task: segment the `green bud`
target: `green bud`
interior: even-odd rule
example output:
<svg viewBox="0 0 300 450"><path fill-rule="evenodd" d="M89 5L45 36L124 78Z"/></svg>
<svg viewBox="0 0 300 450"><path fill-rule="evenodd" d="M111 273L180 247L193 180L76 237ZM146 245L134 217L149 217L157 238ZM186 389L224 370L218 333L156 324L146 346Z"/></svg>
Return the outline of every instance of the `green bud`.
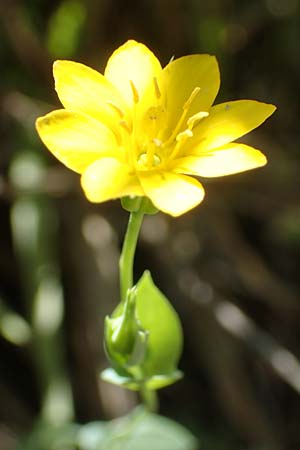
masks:
<svg viewBox="0 0 300 450"><path fill-rule="evenodd" d="M177 314L168 300L153 283L150 273L146 271L135 287L129 291L125 303L117 307L111 318L107 319L105 336L106 348L113 369L108 369L102 372L102 378L113 383L135 390L139 389L140 384L146 385L148 389L158 389L174 382L182 376L181 372L176 369L182 350L183 337L181 325Z"/></svg>

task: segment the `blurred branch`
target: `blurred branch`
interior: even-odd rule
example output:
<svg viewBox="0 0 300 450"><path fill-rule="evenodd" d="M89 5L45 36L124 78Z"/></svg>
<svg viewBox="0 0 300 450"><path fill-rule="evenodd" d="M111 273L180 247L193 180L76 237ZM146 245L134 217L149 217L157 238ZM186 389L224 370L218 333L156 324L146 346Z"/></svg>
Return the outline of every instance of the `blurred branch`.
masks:
<svg viewBox="0 0 300 450"><path fill-rule="evenodd" d="M47 83L51 81L51 69L50 58L45 48L41 45L37 36L33 31L28 23L25 12L24 4L18 0L1 0L0 7L0 17L3 22L7 37L18 58L31 74L34 79L38 80L42 79Z"/></svg>
<svg viewBox="0 0 300 450"><path fill-rule="evenodd" d="M4 177L0 177L0 197L12 201L18 193L17 189L37 189L40 193L48 195L51 197L61 197L71 192L76 190L76 185L77 177L70 171L57 164L53 166L46 166L40 171L39 178L36 185L26 186L23 184L24 177L20 176L17 181L18 186L14 185ZM34 122L37 117L44 114L54 107L36 100L28 96L17 90L9 91L3 95L1 105L4 115L10 117L32 133L32 127ZM45 151L40 153L41 158L53 157ZM25 178L26 183L33 183L26 176ZM43 148L43 145L40 141L39 147ZM22 149L15 148L14 150L17 152Z"/></svg>
<svg viewBox="0 0 300 450"><path fill-rule="evenodd" d="M232 303L226 300L216 302L213 308L214 314L218 322L229 332L243 341L253 350L260 355L276 374L300 394L300 363L294 354L280 344L269 334L259 328L242 310Z"/></svg>
<svg viewBox="0 0 300 450"><path fill-rule="evenodd" d="M28 428L32 422L34 413L29 409L27 404L22 400L16 391L14 387L9 386L7 383L0 379L0 391L1 405L6 407L1 407L1 413L0 422L8 423L12 429L18 428L24 429ZM0 449L2 450L1 444L3 443L0 439ZM17 431L21 431L18 429L14 430ZM1 438L1 431L0 436Z"/></svg>
<svg viewBox="0 0 300 450"><path fill-rule="evenodd" d="M57 256L53 246L56 236L57 218L56 213L49 199L40 192L38 188L40 178L44 170L44 164L41 158L29 151L25 151L16 155L11 164L10 173L11 184L16 188L17 194L12 205L10 213L12 234L15 252L22 278L22 286L24 294L25 307L32 332L31 348L39 383L42 400L41 418L52 424L59 424L64 423L73 417L73 407L70 389L65 368L61 330L64 308L62 290L57 263ZM58 353L57 348L62 349Z"/></svg>
<svg viewBox="0 0 300 450"><path fill-rule="evenodd" d="M0 333L6 340L15 345L20 346L27 345L25 344L29 343L32 337L32 332L30 327L28 323L22 316L18 314L9 307L0 296Z"/></svg>
<svg viewBox="0 0 300 450"><path fill-rule="evenodd" d="M197 342L197 347L190 345L195 350L195 357L201 365L205 366L212 381L216 399L222 408L235 424L240 433L257 445L268 445L268 450L281 450L282 432L280 428L279 421L273 411L270 415L270 405L265 406L258 395L253 381L245 367L244 344L251 345L253 349L269 363L270 356L266 350L262 351L260 347L261 343L261 335L257 332L257 328L251 328L251 335L247 333L244 320L237 333L237 325L230 313L226 317L225 308L235 308L230 302L220 302L214 298L207 304L200 304L192 306L190 312L193 317L193 327L188 329L188 341ZM273 364L272 369L290 385L292 381L288 374L278 370ZM232 335L237 336L237 340L232 339ZM293 382L292 387L296 388Z"/></svg>
<svg viewBox="0 0 300 450"><path fill-rule="evenodd" d="M216 213L210 213L211 220L212 234L217 241L226 257L233 262L238 274L241 278L248 292L260 300L267 303L279 313L284 313L290 315L300 311L300 305L298 296L293 287L288 285L275 274L267 265L261 256L244 238L236 220L232 214L227 213L219 207Z"/></svg>

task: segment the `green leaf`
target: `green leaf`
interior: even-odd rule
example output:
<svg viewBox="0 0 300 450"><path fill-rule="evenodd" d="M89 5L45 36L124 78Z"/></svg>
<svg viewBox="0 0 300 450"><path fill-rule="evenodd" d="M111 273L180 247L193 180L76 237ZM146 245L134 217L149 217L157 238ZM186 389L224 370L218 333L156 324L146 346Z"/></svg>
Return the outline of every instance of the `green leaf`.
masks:
<svg viewBox="0 0 300 450"><path fill-rule="evenodd" d="M185 428L179 424L165 417L147 412L144 409L140 410L139 409L130 417L125 420L131 421L132 432L123 441L119 447L113 447L117 450L170 450L197 450L197 442L193 435ZM125 421L123 418L124 426L127 426ZM109 446L104 449L107 450L112 447Z"/></svg>
<svg viewBox="0 0 300 450"><path fill-rule="evenodd" d="M42 421L36 423L30 433L29 433L22 439L20 441L15 448L15 450L72 450L76 444L78 430L80 429L80 426L74 423L69 423L59 426L54 426L46 422Z"/></svg>
<svg viewBox="0 0 300 450"><path fill-rule="evenodd" d="M150 413L140 406L134 410L131 414L116 420L110 422L106 425L102 422L91 423L83 426L80 431L78 442L80 450L181 450L197 450L197 442L193 435L185 428L179 424L165 417Z"/></svg>
<svg viewBox="0 0 300 450"><path fill-rule="evenodd" d="M91 422L81 427L77 439L77 444L80 450L104 450L105 443L108 433L109 426L109 422L103 422L97 421L99 422Z"/></svg>

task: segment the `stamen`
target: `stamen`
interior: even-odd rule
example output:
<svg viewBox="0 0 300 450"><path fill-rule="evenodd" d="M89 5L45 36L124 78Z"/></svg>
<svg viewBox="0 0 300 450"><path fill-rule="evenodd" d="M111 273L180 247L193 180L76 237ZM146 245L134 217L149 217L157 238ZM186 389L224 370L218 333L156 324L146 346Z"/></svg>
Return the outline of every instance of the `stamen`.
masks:
<svg viewBox="0 0 300 450"><path fill-rule="evenodd" d="M119 114L120 118L123 118L125 114L124 114L123 110L116 105L112 102L110 101L105 102L110 106Z"/></svg>
<svg viewBox="0 0 300 450"><path fill-rule="evenodd" d="M193 101L201 89L200 87L195 87L188 99L183 106L183 111L181 117L180 117L178 122L169 139L164 143L164 147L166 147L171 144L177 135L182 126L184 122L189 109Z"/></svg>
<svg viewBox="0 0 300 450"><path fill-rule="evenodd" d="M153 160L153 166L155 167L159 165L160 165L161 161L161 159L159 155L155 154L154 153Z"/></svg>
<svg viewBox="0 0 300 450"><path fill-rule="evenodd" d="M191 104L194 100L195 98L198 94L201 89L200 87L195 87L187 101L185 103L183 107L183 110L188 110L190 108Z"/></svg>
<svg viewBox="0 0 300 450"><path fill-rule="evenodd" d="M121 120L119 123L119 125L125 129L130 135L132 131L132 130L128 123L124 120Z"/></svg>
<svg viewBox="0 0 300 450"><path fill-rule="evenodd" d="M161 92L159 88L158 82L156 77L153 77L154 86L155 90L155 94L158 100L161 96Z"/></svg>
<svg viewBox="0 0 300 450"><path fill-rule="evenodd" d="M186 141L188 139L192 137L193 137L193 132L189 129L187 129L177 135L176 137L176 141L177 141L175 146L168 157L167 161L169 161L177 156L182 146Z"/></svg>
<svg viewBox="0 0 300 450"><path fill-rule="evenodd" d="M193 129L195 122L199 121L209 116L209 113L204 111L200 111L189 118L187 122L188 127L190 130Z"/></svg>
<svg viewBox="0 0 300 450"><path fill-rule="evenodd" d="M138 103L139 99L139 94L137 89L132 80L129 80L133 95L133 99L135 103Z"/></svg>

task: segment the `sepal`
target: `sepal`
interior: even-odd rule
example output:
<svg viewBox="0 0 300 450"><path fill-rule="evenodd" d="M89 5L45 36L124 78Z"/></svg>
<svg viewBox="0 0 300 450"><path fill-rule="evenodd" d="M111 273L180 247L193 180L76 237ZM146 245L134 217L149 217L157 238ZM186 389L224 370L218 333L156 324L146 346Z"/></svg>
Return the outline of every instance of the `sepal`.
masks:
<svg viewBox="0 0 300 450"><path fill-rule="evenodd" d="M158 210L153 204L150 199L146 197L132 196L126 196L121 198L121 204L123 208L124 209L129 212L135 212L140 211L144 213L145 214L152 215L157 214Z"/></svg>
<svg viewBox="0 0 300 450"><path fill-rule="evenodd" d="M127 369L131 367L141 364L145 357L146 352L148 332L143 329L136 315L136 288L134 287L128 291L124 304L120 311L116 310L117 314L112 316L111 318L107 316L105 319L105 349L108 357L113 366L117 368Z"/></svg>

